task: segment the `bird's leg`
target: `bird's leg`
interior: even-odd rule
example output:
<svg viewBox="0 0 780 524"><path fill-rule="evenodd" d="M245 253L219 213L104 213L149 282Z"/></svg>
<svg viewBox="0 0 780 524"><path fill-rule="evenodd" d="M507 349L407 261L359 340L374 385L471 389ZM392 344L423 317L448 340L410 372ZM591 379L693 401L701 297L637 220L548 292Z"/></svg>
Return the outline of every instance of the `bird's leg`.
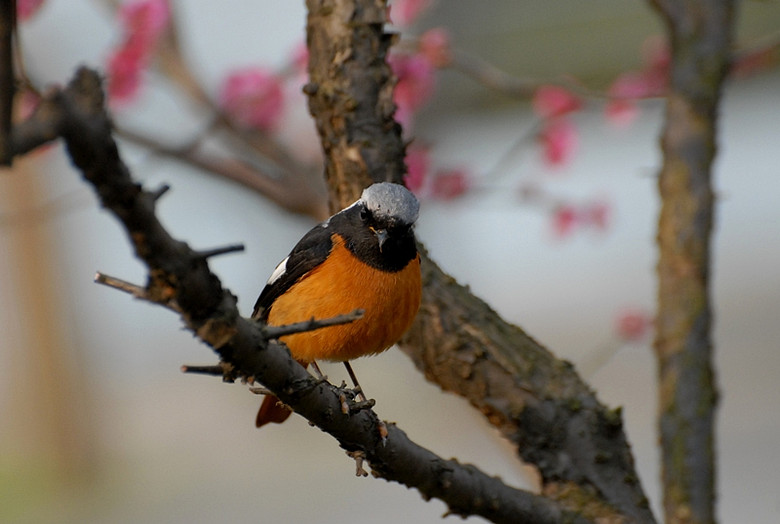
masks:
<svg viewBox="0 0 780 524"><path fill-rule="evenodd" d="M357 411L361 409L372 408L376 402L372 399L368 400L363 392L361 387L351 366L348 361L343 362L354 385L354 390L356 393L356 397L361 397L362 401L353 403L352 410ZM383 420L378 420L378 429L383 445L387 441L388 431L387 427ZM358 476L361 476L361 462L357 457L356 459L358 466ZM342 403L342 410L344 406Z"/></svg>
<svg viewBox="0 0 780 524"><path fill-rule="evenodd" d="M367 399L363 392L361 387L354 372L351 367L350 363L348 361L344 361L343 363L354 386L354 391L359 400L366 401Z"/></svg>
<svg viewBox="0 0 780 524"><path fill-rule="evenodd" d="M323 374L315 360L311 362L311 363L314 374L317 379L322 380L322 381L327 380L327 377Z"/></svg>

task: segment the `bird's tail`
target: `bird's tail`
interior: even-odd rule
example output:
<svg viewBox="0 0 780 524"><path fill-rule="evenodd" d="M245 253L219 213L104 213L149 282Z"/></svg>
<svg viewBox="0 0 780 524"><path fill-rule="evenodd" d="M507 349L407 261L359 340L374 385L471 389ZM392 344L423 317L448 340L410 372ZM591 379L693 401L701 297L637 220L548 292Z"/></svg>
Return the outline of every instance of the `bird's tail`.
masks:
<svg viewBox="0 0 780 524"><path fill-rule="evenodd" d="M289 407L283 404L276 396L270 395L266 395L264 398L256 418L256 427L259 428L268 423L275 423L279 424L285 421L291 415L292 411ZM307 362L298 360L297 362L305 368L309 367Z"/></svg>
<svg viewBox="0 0 780 524"><path fill-rule="evenodd" d="M266 395L257 414L256 421L256 427L259 428L268 423L282 423L289 417L292 412L289 407L285 405L276 397L272 395Z"/></svg>

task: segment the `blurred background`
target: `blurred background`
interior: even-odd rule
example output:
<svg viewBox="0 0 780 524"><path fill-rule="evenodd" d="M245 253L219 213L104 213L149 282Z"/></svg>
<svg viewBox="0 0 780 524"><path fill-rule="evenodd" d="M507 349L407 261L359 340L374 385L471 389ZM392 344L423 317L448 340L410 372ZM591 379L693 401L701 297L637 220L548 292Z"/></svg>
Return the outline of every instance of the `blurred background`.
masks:
<svg viewBox="0 0 780 524"><path fill-rule="evenodd" d="M243 519L264 522L438 522L446 509L440 501L424 502L417 492L379 480L354 477L354 464L332 440L296 416L283 425L256 430L252 423L260 401L243 386L223 384L218 378L183 375L180 365L215 363L214 353L186 332L174 314L91 282L96 270L142 285L146 275L115 220L100 208L57 144L0 172L0 505L0 522L210 522ZM538 122L529 104L495 92L454 70L436 72L435 96L422 110L409 134L428 149L433 166L468 172L468 190L454 199L424 197L417 234L443 268L557 354L575 363L606 405L621 406L642 481L658 516L659 478L655 423L655 366L649 334L627 337L615 320L627 311L652 313L654 305L655 228L658 210L655 177L660 165L658 138L664 106L659 99L641 102L639 116L627 127L609 123L598 100L572 116L579 132L576 152L566 164L549 167L532 139ZM717 419L719 514L723 522L776 523L779 481L780 267L780 72L775 65L729 82L722 108L715 182L718 198L712 286L715 310L715 341L721 401ZM642 68L642 44L662 29L646 2L618 0L540 2L452 0L435 4L407 30L412 37L431 27L446 27L454 47L525 79L573 77L602 90L621 72ZM173 235L202 250L240 241L247 251L211 260L212 266L247 316L273 267L314 222L311 218L290 214L252 191L122 141L122 154L137 178L149 187L171 184L158 212ZM516 460L514 450L463 400L428 384L399 350L353 364L380 417L398 423L413 440L447 458L469 462L515 486L534 489L535 475ZM174 3L181 48L206 92L215 97L224 76L236 68L256 64L282 69L304 40L304 2L190 0ZM40 85L66 82L80 63L103 69L119 30L109 1L49 0L20 28L27 73ZM161 76L150 71L137 101L115 109L118 124L171 143L185 143L207 124L208 116L193 110ZM560 201L599 201L609 210L606 225L563 232L549 212L521 197L530 187ZM780 30L780 1L742 1L736 43L748 45ZM317 147L302 95L288 100L282 136L305 156L316 158ZM332 382L343 379L341 366L325 365Z"/></svg>

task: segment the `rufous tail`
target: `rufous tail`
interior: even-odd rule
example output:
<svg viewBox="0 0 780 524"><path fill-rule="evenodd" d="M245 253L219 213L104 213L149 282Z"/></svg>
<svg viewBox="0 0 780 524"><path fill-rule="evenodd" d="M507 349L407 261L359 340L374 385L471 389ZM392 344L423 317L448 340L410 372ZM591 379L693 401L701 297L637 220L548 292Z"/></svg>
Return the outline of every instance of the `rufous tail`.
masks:
<svg viewBox="0 0 780 524"><path fill-rule="evenodd" d="M285 405L280 402L278 398L272 395L266 395L257 414L256 421L256 427L259 428L268 423L282 423L291 415L292 411Z"/></svg>
<svg viewBox="0 0 780 524"><path fill-rule="evenodd" d="M256 427L259 428L268 423L275 423L279 424L285 421L291 415L292 410L281 402L276 396L266 394L257 415L256 420ZM308 366L308 362L297 360L298 363L306 369Z"/></svg>

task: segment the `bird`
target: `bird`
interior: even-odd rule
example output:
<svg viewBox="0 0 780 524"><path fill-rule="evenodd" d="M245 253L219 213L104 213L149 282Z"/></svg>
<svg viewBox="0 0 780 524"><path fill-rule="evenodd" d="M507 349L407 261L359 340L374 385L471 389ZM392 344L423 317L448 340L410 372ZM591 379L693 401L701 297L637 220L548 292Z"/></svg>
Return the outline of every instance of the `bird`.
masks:
<svg viewBox="0 0 780 524"><path fill-rule="evenodd" d="M317 319L327 319L359 309L363 311L363 317L350 323L323 327L316 330L285 335L279 338L288 348L292 357L305 367L311 364L318 371L316 361L344 362L356 389L361 391L348 361L382 352L398 341L411 325L420 306L422 291L420 261L414 230L419 211L419 201L404 185L381 181L365 188L358 200L308 231L273 271L255 304L252 319L263 322L270 326L280 326ZM258 428L270 422L281 423L289 417L291 410L269 393L264 399L256 418Z"/></svg>

